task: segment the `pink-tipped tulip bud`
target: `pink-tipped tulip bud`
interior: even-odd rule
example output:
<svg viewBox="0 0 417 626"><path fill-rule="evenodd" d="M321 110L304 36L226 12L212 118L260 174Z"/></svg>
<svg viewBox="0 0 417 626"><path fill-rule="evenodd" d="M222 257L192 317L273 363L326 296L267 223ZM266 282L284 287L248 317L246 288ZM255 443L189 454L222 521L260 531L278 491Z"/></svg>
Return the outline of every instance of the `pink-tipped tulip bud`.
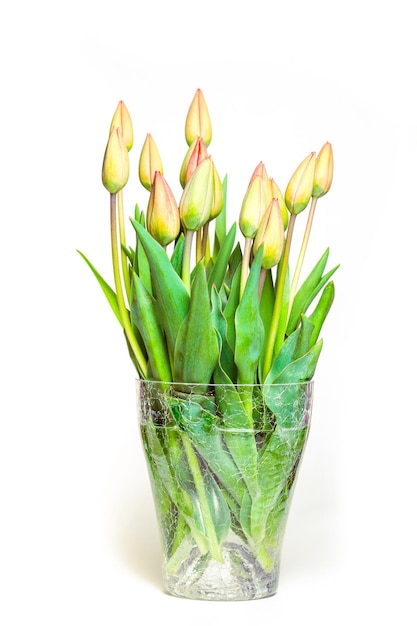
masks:
<svg viewBox="0 0 417 626"><path fill-rule="evenodd" d="M332 147L330 143L326 142L317 155L316 161L312 197L319 198L325 195L329 190L331 186L333 178L333 172L334 164Z"/></svg>
<svg viewBox="0 0 417 626"><path fill-rule="evenodd" d="M129 176L129 155L120 129L116 126L111 132L108 141L103 161L102 170L102 181L105 188L112 194L119 192L127 183Z"/></svg>
<svg viewBox="0 0 417 626"><path fill-rule="evenodd" d="M214 186L213 163L210 156L200 163L194 172L191 176L184 189L180 200L179 209L181 222L185 230L192 231L197 231L209 220L213 206L214 194Z"/></svg>
<svg viewBox="0 0 417 626"><path fill-rule="evenodd" d="M110 127L110 134L114 127L119 127L121 130L124 142L128 151L132 148L133 144L133 127L131 117L127 108L123 101L119 101L118 105L112 119Z"/></svg>
<svg viewBox="0 0 417 626"><path fill-rule="evenodd" d="M190 177L197 167L208 155L207 148L202 138L198 137L193 140L184 158L180 173L180 182L182 187L184 188Z"/></svg>
<svg viewBox="0 0 417 626"><path fill-rule="evenodd" d="M241 231L245 238L254 238L258 229L261 220L267 209L265 187L262 177L257 175L252 178L242 202L239 218L239 226Z"/></svg>
<svg viewBox="0 0 417 626"><path fill-rule="evenodd" d="M287 186L285 193L285 203L290 213L296 215L302 212L308 204L311 198L313 187L314 176L316 156L313 151L302 161L293 174Z"/></svg>
<svg viewBox="0 0 417 626"><path fill-rule="evenodd" d="M139 168L138 172L140 181L145 188L150 192L152 185L155 176L155 172L158 171L163 175L163 169L161 157L155 142L151 134L147 134L141 152L139 160Z"/></svg>
<svg viewBox="0 0 417 626"><path fill-rule="evenodd" d="M188 146L192 143L195 138L201 137L206 145L207 147L210 143L212 138L212 130L210 117L204 96L201 90L197 89L188 111L186 119L185 130L185 136Z"/></svg>
<svg viewBox="0 0 417 626"><path fill-rule="evenodd" d="M270 181L272 199L277 199L279 204L283 220L284 230L286 230L288 223L288 211L285 202L284 197L281 191L273 178L271 178Z"/></svg>
<svg viewBox="0 0 417 626"><path fill-rule="evenodd" d="M270 269L278 264L281 257L284 245L284 226L281 211L278 200L274 198L262 219L255 237L253 247L254 255L263 243L263 254L262 267L266 269Z"/></svg>
<svg viewBox="0 0 417 626"><path fill-rule="evenodd" d="M147 209L146 223L148 232L164 247L176 239L180 231L180 220L178 207L174 196L167 182L161 173L157 171L155 174Z"/></svg>

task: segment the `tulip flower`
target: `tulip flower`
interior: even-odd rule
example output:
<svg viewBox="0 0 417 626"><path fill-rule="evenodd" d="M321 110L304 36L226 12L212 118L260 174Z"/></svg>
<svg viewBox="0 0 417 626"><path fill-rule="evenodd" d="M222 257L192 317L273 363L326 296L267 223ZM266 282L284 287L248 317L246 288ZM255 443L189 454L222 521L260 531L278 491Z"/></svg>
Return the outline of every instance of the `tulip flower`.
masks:
<svg viewBox="0 0 417 626"><path fill-rule="evenodd" d="M182 194L179 207L181 222L184 228L189 231L197 231L209 220L213 206L214 192L213 163L210 156L203 161L198 166L187 183Z"/></svg>
<svg viewBox="0 0 417 626"><path fill-rule="evenodd" d="M277 265L281 257L284 245L284 227L281 210L278 199L274 198L263 217L260 224L253 243L253 254L255 255L262 243L264 247L263 251L262 268L269 269Z"/></svg>
<svg viewBox="0 0 417 626"><path fill-rule="evenodd" d="M190 145L196 137L201 137L207 147L210 144L212 136L212 129L211 122L206 102L203 94L201 90L197 89L187 114L185 128L185 135L188 146Z"/></svg>
<svg viewBox="0 0 417 626"><path fill-rule="evenodd" d="M208 157L208 154L206 145L201 137L196 137L191 144L184 158L180 173L180 182L182 187L184 188L190 177L197 167L204 159Z"/></svg>
<svg viewBox="0 0 417 626"><path fill-rule="evenodd" d="M281 191L273 178L270 178L270 182L272 198L277 199L280 208L283 221L284 231L287 227L288 223L288 211L285 202L284 197Z"/></svg>
<svg viewBox="0 0 417 626"><path fill-rule="evenodd" d="M148 132L139 158L139 179L143 186L149 191L151 190L153 179L154 181L155 172L158 171L163 175L163 167L159 151L152 136Z"/></svg>
<svg viewBox="0 0 417 626"><path fill-rule="evenodd" d="M243 235L247 238L253 239L255 236L261 220L267 208L267 201L265 191L265 187L263 181L262 176L258 174L252 178L248 188L243 199L239 219L239 226Z"/></svg>
<svg viewBox="0 0 417 626"><path fill-rule="evenodd" d="M326 142L317 155L314 175L314 179L312 197L319 198L325 195L329 190L331 186L333 177L333 170L334 164L332 147L330 143Z"/></svg>
<svg viewBox="0 0 417 626"><path fill-rule="evenodd" d="M167 182L161 173L156 171L148 203L146 224L148 232L164 247L176 239L180 231L180 220L178 207L174 196Z"/></svg>
<svg viewBox="0 0 417 626"><path fill-rule="evenodd" d="M129 176L129 158L127 149L123 139L122 133L119 127L114 127L110 134L104 156L102 168L102 181L105 188L112 194L119 192L127 183Z"/></svg>
<svg viewBox="0 0 417 626"><path fill-rule="evenodd" d="M133 142L133 128L132 124L131 117L127 108L123 101L119 101L118 105L112 119L110 127L110 134L114 127L119 127L122 133L124 142L128 151L132 148Z"/></svg>
<svg viewBox="0 0 417 626"><path fill-rule="evenodd" d="M316 158L314 152L312 152L302 161L293 174L287 186L285 194L285 203L290 213L297 215L305 209L311 199L313 188L315 165Z"/></svg>

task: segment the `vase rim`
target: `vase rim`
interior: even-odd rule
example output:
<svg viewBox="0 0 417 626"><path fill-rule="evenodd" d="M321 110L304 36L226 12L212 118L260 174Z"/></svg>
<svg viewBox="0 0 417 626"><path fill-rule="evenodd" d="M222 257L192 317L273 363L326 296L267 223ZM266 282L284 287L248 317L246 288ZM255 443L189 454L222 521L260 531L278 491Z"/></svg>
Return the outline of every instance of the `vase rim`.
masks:
<svg viewBox="0 0 417 626"><path fill-rule="evenodd" d="M191 388L195 387L201 388L202 386L210 388L221 387L228 387L232 386L237 387L245 387L249 388L262 387L279 387L302 386L312 386L314 383L314 378L306 381L292 382L265 383L232 383L234 382L226 383L204 383L180 381L160 381L152 379L146 379L136 378L136 383L139 384L168 385L172 387L179 386L186 386Z"/></svg>

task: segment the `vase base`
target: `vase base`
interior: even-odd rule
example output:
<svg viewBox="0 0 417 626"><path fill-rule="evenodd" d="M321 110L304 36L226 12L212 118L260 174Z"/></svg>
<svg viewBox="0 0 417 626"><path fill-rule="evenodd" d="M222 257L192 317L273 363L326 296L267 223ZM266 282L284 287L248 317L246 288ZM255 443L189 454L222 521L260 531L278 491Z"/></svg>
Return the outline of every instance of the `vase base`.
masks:
<svg viewBox="0 0 417 626"><path fill-rule="evenodd" d="M225 543L222 550L223 558L223 564L207 555L203 556L194 548L175 574L165 573L164 578L165 588L169 594L178 597L199 600L224 601L239 601L259 599L274 595L277 591L278 577L278 567L275 566L272 572L265 572L248 549L241 545L232 543Z"/></svg>

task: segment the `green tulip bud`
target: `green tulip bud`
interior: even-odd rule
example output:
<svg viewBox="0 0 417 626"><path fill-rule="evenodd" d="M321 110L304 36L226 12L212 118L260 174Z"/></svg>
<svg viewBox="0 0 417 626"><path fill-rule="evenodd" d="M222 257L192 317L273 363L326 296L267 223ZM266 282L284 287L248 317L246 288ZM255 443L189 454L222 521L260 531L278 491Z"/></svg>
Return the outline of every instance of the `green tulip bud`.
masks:
<svg viewBox="0 0 417 626"><path fill-rule="evenodd" d="M191 176L184 189L180 200L179 209L181 222L185 230L192 231L197 231L209 220L213 206L214 194L214 186L213 163L211 157L208 157L199 164Z"/></svg>
<svg viewBox="0 0 417 626"><path fill-rule="evenodd" d="M119 101L118 105L112 119L110 127L110 134L114 127L119 127L122 133L124 142L128 151L132 148L133 144L133 128L132 124L131 117L127 108L123 101Z"/></svg>
<svg viewBox="0 0 417 626"><path fill-rule="evenodd" d="M197 89L188 111L186 119L185 130L185 135L188 146L189 144L190 146L194 139L198 137L202 138L206 146L210 144L212 136L212 131L211 122L206 102L203 94L201 90Z"/></svg>
<svg viewBox="0 0 417 626"><path fill-rule="evenodd" d="M258 229L261 220L267 209L265 189L264 182L261 175L258 174L252 177L242 203L239 219L239 226L242 233L246 238L254 238Z"/></svg>
<svg viewBox="0 0 417 626"><path fill-rule="evenodd" d="M316 198L324 196L329 190L331 186L333 177L333 170L334 164L332 147L330 143L326 142L318 153L315 167L313 189L312 196Z"/></svg>
<svg viewBox="0 0 417 626"><path fill-rule="evenodd" d="M146 223L148 232L164 247L176 239L180 231L180 220L178 207L174 195L165 179L161 173L157 171L155 174L147 209Z"/></svg>
<svg viewBox="0 0 417 626"><path fill-rule="evenodd" d="M293 174L287 186L285 194L285 202L288 209L293 215L297 215L305 209L311 198L313 187L315 164L315 153L312 152L302 161Z"/></svg>
<svg viewBox="0 0 417 626"><path fill-rule="evenodd" d="M154 180L155 172L158 171L163 175L163 168L161 158L158 149L154 140L150 134L147 134L139 159L139 177L140 181L145 188L150 191Z"/></svg>
<svg viewBox="0 0 417 626"><path fill-rule="evenodd" d="M253 247L253 251L254 255L262 244L264 247L263 252L262 267L265 269L270 269L278 264L281 257L284 245L284 225L281 210L278 199L274 198L268 208L262 219L255 237Z"/></svg>
<svg viewBox="0 0 417 626"><path fill-rule="evenodd" d="M110 134L107 145L103 161L102 170L102 181L105 188L112 194L119 192L127 183L129 176L129 158L127 149L121 131L119 127L114 127Z"/></svg>

